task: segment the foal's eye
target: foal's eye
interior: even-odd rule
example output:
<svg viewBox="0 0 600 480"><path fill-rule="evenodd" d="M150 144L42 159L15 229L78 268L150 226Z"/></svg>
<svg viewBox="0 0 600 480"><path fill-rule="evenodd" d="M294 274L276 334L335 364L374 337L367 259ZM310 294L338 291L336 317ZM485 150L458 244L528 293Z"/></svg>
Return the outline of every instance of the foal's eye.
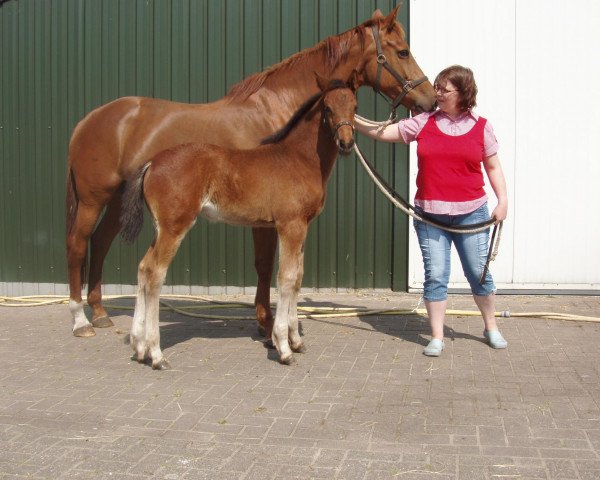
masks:
<svg viewBox="0 0 600 480"><path fill-rule="evenodd" d="M398 52L398 57L404 59L408 58L409 56L409 50L407 50L405 49Z"/></svg>

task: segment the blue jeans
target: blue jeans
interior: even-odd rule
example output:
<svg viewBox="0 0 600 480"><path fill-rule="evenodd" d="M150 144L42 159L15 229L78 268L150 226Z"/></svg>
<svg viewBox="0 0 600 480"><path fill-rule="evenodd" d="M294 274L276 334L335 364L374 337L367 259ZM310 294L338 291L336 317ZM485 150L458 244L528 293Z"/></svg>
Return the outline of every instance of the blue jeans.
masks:
<svg viewBox="0 0 600 480"><path fill-rule="evenodd" d="M489 236L489 229L479 233L471 233L467 234L447 232L438 228L415 219L414 224L423 258L425 274L424 289L424 299L430 301L442 301L447 299L451 264L451 247L453 243L456 247L464 272L474 295L485 296L495 293L496 289L491 274L487 272L483 285L478 284L487 259ZM451 226L479 223L489 219L489 212L487 203L470 213L456 216L446 215L426 214L429 218L443 224ZM418 213L422 213L421 209L417 209Z"/></svg>

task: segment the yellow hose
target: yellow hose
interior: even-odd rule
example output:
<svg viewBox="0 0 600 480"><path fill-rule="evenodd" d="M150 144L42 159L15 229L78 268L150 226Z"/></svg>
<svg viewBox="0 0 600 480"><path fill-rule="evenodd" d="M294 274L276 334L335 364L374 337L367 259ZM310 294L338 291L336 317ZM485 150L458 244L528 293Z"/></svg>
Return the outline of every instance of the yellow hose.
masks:
<svg viewBox="0 0 600 480"><path fill-rule="evenodd" d="M229 302L216 300L209 297L188 295L161 295L161 299L194 301L200 301L208 303L203 305L189 305L179 307L165 301L161 300L161 309L175 312L190 317L223 320L254 320L256 315L216 315L205 313L194 313L190 310L211 309L254 308L254 304L250 302ZM410 315L426 316L426 310L421 308L409 309L371 309L360 307L332 307L298 306L299 318L323 318L352 317L382 315L393 315L397 316ZM29 307L44 306L54 304L66 304L70 301L68 297L57 295L32 295L27 296L12 297L0 296L0 307ZM524 312L512 313L508 311L495 312L495 317L514 318L537 318L557 320L592 322L600 323L600 318L595 317L553 312ZM450 310L445 311L448 316L480 316L480 311L462 310ZM135 295L108 295L103 298L109 300L135 298ZM126 310L134 310L131 306L105 304L107 308Z"/></svg>

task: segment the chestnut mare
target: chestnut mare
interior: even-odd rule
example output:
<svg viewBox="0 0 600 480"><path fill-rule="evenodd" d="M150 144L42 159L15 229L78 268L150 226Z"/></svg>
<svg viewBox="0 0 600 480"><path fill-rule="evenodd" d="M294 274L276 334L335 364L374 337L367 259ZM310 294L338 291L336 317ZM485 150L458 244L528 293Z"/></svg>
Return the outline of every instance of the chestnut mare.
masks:
<svg viewBox="0 0 600 480"><path fill-rule="evenodd" d="M135 359L141 363L151 363L153 369L167 369L169 365L160 348L159 317L159 295L169 266L187 232L195 224L198 214L210 220L245 226L276 228L279 240L279 267L277 278L279 296L271 339L277 349L281 363L290 364L293 360L292 351L301 352L305 350L298 330L297 299L303 275L304 245L309 222L319 214L325 202L326 186L338 153L350 153L354 144L354 113L356 109L355 91L358 86L354 75L349 86L341 81L328 82L317 77L317 82L322 91L308 99L283 129L264 141L265 145L252 149L233 149L215 145L192 143L174 147L158 154L127 182L123 196L122 237L129 242L135 240L142 226L144 199L153 217L156 231L154 241L139 264L138 275L138 291L130 337Z"/></svg>
<svg viewBox="0 0 600 480"><path fill-rule="evenodd" d="M347 81L355 71L360 85L369 85L415 112L432 110L435 104L435 94L410 52L402 26L396 20L397 6L386 18L377 10L369 20L339 35L330 37L311 48L302 51L282 62L235 85L223 99L207 104L185 104L149 98L126 97L115 100L90 112L75 128L70 142L68 158L66 206L67 226L66 244L70 294L69 306L73 319L73 335L82 337L95 335L94 327L107 327L113 325L101 302L101 282L103 261L113 240L119 231L123 182L157 153L179 144L194 142L207 143L245 149L256 147L261 139L281 128L302 103L319 91L313 71L328 80L336 78ZM277 238L276 229L257 227L253 231L258 282L255 302L258 327L269 338L274 320L270 307L270 288ZM83 311L82 284L86 281L88 241L90 246L88 301L92 311L92 324ZM99 217L105 208L103 219L97 224Z"/></svg>

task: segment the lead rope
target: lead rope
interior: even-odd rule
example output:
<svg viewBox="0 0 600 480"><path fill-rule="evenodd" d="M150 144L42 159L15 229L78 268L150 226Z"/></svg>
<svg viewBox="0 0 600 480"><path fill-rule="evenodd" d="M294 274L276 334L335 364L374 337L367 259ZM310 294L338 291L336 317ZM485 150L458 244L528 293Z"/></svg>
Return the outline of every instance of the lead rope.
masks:
<svg viewBox="0 0 600 480"><path fill-rule="evenodd" d="M479 282L480 285L483 285L486 276L489 269L489 264L496 259L498 253L503 224L503 222L501 222L494 226L487 257L485 265L481 276ZM497 233L497 239L495 238Z"/></svg>
<svg viewBox="0 0 600 480"><path fill-rule="evenodd" d="M377 173L369 162L364 157L356 142L354 148L356 154L361 162L367 173L379 189L390 201L394 206L410 216L418 220L431 225L437 228L454 233L477 233L487 230L495 221L493 218L483 223L463 226L463 228L455 228L444 225L424 217L419 214L415 211L414 207L400 197ZM498 253L503 221L498 224L494 225L492 236L486 261L480 280L481 285L484 281L489 269L490 262L494 261ZM382 122L380 122L354 115L364 122L382 129L391 123L390 120Z"/></svg>
<svg viewBox="0 0 600 480"><path fill-rule="evenodd" d="M368 174L379 189L390 201L396 207L408 215L420 221L452 233L478 233L487 230L495 221L493 218L485 222L477 224L461 226L451 227L427 218L417 213L412 205L402 199L396 192L390 191L390 188L385 186L382 178L377 174L369 163L364 157L356 142L354 148L355 152Z"/></svg>

